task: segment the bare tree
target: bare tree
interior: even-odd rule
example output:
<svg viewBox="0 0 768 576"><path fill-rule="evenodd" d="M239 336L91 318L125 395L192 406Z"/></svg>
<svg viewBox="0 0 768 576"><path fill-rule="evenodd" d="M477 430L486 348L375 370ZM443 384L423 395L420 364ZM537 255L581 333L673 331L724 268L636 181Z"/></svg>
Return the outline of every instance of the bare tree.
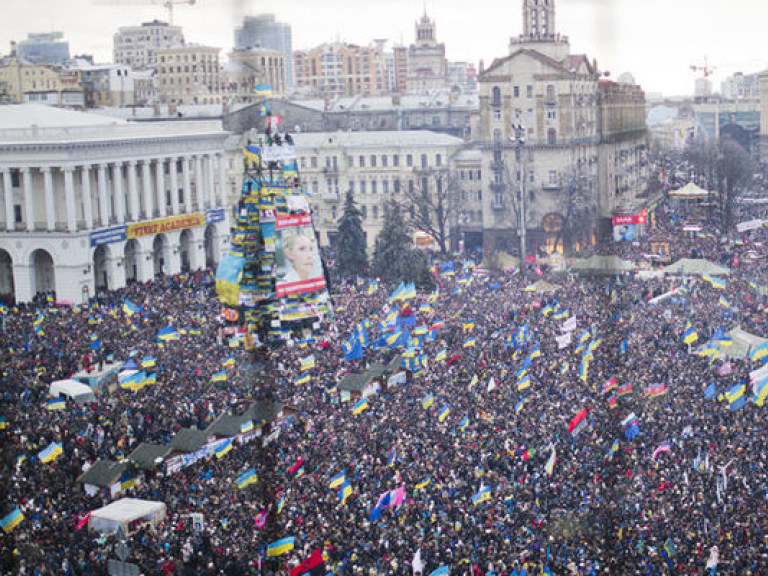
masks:
<svg viewBox="0 0 768 576"><path fill-rule="evenodd" d="M437 242L440 252L445 255L448 251L451 229L456 224L463 209L458 196L459 192L455 176L447 166L414 170L414 187L406 186L399 204L403 212L404 218L409 226L415 230L430 235Z"/></svg>

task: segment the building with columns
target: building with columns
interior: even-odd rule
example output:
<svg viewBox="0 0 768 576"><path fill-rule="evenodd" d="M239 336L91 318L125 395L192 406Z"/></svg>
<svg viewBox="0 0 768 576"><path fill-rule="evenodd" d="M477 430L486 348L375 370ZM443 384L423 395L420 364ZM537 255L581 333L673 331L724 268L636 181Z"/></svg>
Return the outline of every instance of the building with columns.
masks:
<svg viewBox="0 0 768 576"><path fill-rule="evenodd" d="M57 299L80 303L100 289L117 289L132 281L145 282L159 273L172 274L214 265L229 245L229 211L226 198L233 185L229 180L226 143L232 136L221 128L221 121L131 123L108 117L29 104L0 107L0 230L0 295L22 302L29 301L38 293L55 291Z"/></svg>

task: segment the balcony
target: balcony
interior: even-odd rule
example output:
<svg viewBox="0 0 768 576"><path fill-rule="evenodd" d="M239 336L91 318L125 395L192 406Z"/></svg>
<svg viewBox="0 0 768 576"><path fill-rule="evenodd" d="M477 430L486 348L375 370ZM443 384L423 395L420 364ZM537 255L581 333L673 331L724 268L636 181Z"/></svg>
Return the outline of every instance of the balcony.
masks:
<svg viewBox="0 0 768 576"><path fill-rule="evenodd" d="M506 207L504 202L503 199L494 199L491 204L491 208L496 211L501 211L505 210Z"/></svg>
<svg viewBox="0 0 768 576"><path fill-rule="evenodd" d="M339 174L339 171L338 166L324 166L322 170L323 174L329 174L327 175L335 174Z"/></svg>
<svg viewBox="0 0 768 576"><path fill-rule="evenodd" d="M320 194L322 200L329 201L337 202L340 200L340 196L338 193L334 192L324 192Z"/></svg>
<svg viewBox="0 0 768 576"><path fill-rule="evenodd" d="M553 182L544 182L540 185L542 189L550 192L554 192L558 191L562 189L562 185L560 183L556 182L552 183Z"/></svg>

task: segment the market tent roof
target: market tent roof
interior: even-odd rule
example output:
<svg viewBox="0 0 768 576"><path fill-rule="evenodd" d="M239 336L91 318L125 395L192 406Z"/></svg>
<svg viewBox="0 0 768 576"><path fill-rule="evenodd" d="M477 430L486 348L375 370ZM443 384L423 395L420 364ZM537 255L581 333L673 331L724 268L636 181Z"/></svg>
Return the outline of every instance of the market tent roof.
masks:
<svg viewBox="0 0 768 576"><path fill-rule="evenodd" d="M89 402L95 400L95 395L91 387L75 380L68 379L66 380L58 380L51 383L49 387L49 396L56 397L63 395L74 400L84 402Z"/></svg>
<svg viewBox="0 0 768 576"><path fill-rule="evenodd" d="M126 462L115 462L98 460L84 473L78 477L77 481L84 484L89 484L103 488L107 488L118 482L120 478L130 465Z"/></svg>
<svg viewBox="0 0 768 576"><path fill-rule="evenodd" d="M672 275L701 275L705 274L718 276L729 274L729 270L706 259L681 259L661 269L662 272Z"/></svg>
<svg viewBox="0 0 768 576"><path fill-rule="evenodd" d="M340 381L338 386L339 390L354 392L359 392L363 390L370 379L365 373L351 372L345 375Z"/></svg>
<svg viewBox="0 0 768 576"><path fill-rule="evenodd" d="M156 461L159 458L164 458L172 451L169 445L158 445L145 443L141 443L137 447L127 458L139 468L147 470L151 470L157 466Z"/></svg>
<svg viewBox="0 0 768 576"><path fill-rule="evenodd" d="M612 255L608 256L604 255L594 255L589 258L574 261L570 266L571 271L590 273L603 274L613 274L630 271L634 271L636 267L634 263L622 259L617 256Z"/></svg>
<svg viewBox="0 0 768 576"><path fill-rule="evenodd" d="M160 502L130 498L123 498L101 508L91 511L89 522L89 528L105 533L111 533L117 531L119 526L127 528L129 524L137 520L145 519L155 524L163 519L166 513L166 505Z"/></svg>
<svg viewBox="0 0 768 576"><path fill-rule="evenodd" d="M485 259L481 262L480 267L488 269L489 268L495 268L503 270L511 270L518 266L520 262L519 258L513 256L505 252L498 252L489 262Z"/></svg>
<svg viewBox="0 0 768 576"><path fill-rule="evenodd" d="M170 447L174 450L187 453L194 452L201 448L206 442L210 434L207 430L203 430L188 428L181 428L172 439Z"/></svg>
<svg viewBox="0 0 768 576"><path fill-rule="evenodd" d="M251 404L247 410L243 414L244 417L253 421L255 425L263 421L268 422L274 420L284 407L284 403L276 402L263 401L257 403Z"/></svg>
<svg viewBox="0 0 768 576"><path fill-rule="evenodd" d="M719 348L721 356L725 356L731 358L746 358L750 350L755 348L768 341L768 339L760 337L745 331L740 328L734 328L726 334L731 337L732 343L730 346L722 346ZM713 339L708 342L707 345L717 345L717 341Z"/></svg>
<svg viewBox="0 0 768 576"><path fill-rule="evenodd" d="M710 196L710 192L699 187L692 182L690 182L677 190L670 191L669 196L673 198L682 199L687 199L706 198Z"/></svg>
<svg viewBox="0 0 768 576"><path fill-rule="evenodd" d="M542 293L549 293L554 292L560 288L560 286L543 280L540 280L526 287L525 291L535 292Z"/></svg>
<svg viewBox="0 0 768 576"><path fill-rule="evenodd" d="M241 425L251 420L247 415L231 415L223 414L216 419L207 429L208 433L218 436L231 438L241 434Z"/></svg>

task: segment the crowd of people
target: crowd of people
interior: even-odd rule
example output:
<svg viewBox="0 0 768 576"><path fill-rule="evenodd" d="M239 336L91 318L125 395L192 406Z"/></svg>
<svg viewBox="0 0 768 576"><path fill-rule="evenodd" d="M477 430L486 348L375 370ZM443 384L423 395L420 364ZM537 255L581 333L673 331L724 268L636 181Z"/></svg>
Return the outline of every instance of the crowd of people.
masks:
<svg viewBox="0 0 768 576"><path fill-rule="evenodd" d="M127 535L128 558L145 574L284 574L320 549L323 571L339 574L428 574L445 567L453 574L768 574L768 457L763 445L768 425L764 409L751 402L733 412L721 395L761 365L746 358L704 357L690 352L718 331L738 326L760 337L768 337L765 289L768 271L762 262L739 259L748 249L765 255L765 233L757 229L750 240L724 246L713 233L684 237L659 208L655 223L670 239L670 260L696 255L729 265L726 291L696 277L576 276L534 267L496 272L457 258L454 275L437 273L438 290L391 302L392 287L363 280L333 282L334 317L315 341L282 343L255 359L252 352L228 346L211 270L134 285L79 306L55 306L55 297L2 309L1 470L2 517L18 509L25 518L0 538L0 562L5 573L101 575L115 556L117 537L88 530L87 513L110 502L103 492L89 495L77 478L98 460L121 461L141 442L167 444L182 427L204 429L223 414L239 414L253 402L275 398L292 409L275 442L237 445L222 458L206 458L169 474L162 466L146 472L141 483L126 489L125 495L165 503L168 517L156 527L142 526ZM337 389L343 374L391 359L404 350L372 345L386 330L378 326L395 312L427 328L414 355L426 361L401 382L368 397L366 410ZM48 410L48 384L111 357L118 361L155 356L157 381L137 391L100 387L95 401ZM347 362L342 346L362 322L366 327L364 357ZM622 255L639 263L649 248L641 241L623 248ZM53 442L61 443L62 455L43 464L38 453ZM169 326L184 330L177 341L158 342L157 333ZM282 538L294 539L284 554L270 556L268 545ZM242 490L236 478L251 467L259 480ZM655 306L648 300L683 284L685 290ZM540 278L556 285L548 294L527 288ZM561 346L564 323L576 323L571 343ZM341 496L331 482L341 475L352 489ZM234 353L225 382L212 380ZM690 325L699 339L692 347L682 339ZM626 434L627 417L633 415L639 436ZM315 365L302 373L301 358L315 357ZM125 311L126 299L139 310Z"/></svg>

